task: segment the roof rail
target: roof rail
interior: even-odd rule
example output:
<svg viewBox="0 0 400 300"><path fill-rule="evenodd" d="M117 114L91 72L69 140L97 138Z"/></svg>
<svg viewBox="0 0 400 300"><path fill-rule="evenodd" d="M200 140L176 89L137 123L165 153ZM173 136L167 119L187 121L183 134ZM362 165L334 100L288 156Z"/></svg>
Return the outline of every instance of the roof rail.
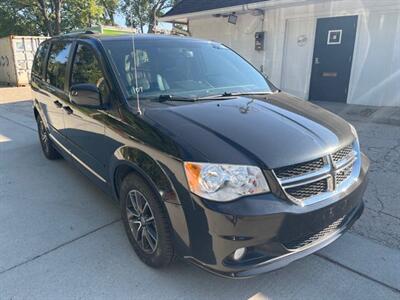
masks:
<svg viewBox="0 0 400 300"><path fill-rule="evenodd" d="M100 25L98 26L94 26L87 28L82 28L73 30L66 34L71 35L84 34L102 34L106 35L125 34L129 34L134 33L137 31L134 29L125 27L111 26Z"/></svg>

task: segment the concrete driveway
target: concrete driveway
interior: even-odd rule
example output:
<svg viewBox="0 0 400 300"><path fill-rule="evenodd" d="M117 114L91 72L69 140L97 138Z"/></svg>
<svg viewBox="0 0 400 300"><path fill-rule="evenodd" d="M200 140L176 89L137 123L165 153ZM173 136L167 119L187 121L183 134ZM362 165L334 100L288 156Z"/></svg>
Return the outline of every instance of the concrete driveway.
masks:
<svg viewBox="0 0 400 300"><path fill-rule="evenodd" d="M288 299L400 299L400 207L399 200L400 188L399 149L400 127L360 121L354 122L359 131L364 148L372 160L371 182L366 195L367 210L353 230L324 250L277 271L246 280L232 280L216 277L183 262L178 262L167 270L152 270L141 263L132 250L123 230L117 205L74 168L63 160L54 162L48 161L42 155L32 114L30 101L15 103L0 104L0 299L178 299Z"/></svg>

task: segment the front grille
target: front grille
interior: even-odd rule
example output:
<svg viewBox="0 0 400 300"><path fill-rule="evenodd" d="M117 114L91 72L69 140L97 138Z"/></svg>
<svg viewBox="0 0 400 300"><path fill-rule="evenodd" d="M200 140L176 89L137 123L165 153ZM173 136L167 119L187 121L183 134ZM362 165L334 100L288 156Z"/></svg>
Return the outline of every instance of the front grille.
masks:
<svg viewBox="0 0 400 300"><path fill-rule="evenodd" d="M298 240L285 243L285 247L289 249L296 250L303 247L308 246L314 243L324 239L331 235L338 230L339 230L343 223L343 221L345 217L343 216L322 230L309 236L303 238Z"/></svg>
<svg viewBox="0 0 400 300"><path fill-rule="evenodd" d="M317 171L320 169L324 166L324 160L321 158L304 163L296 164L291 166L279 168L274 170L276 175L279 179L284 179L305 175L305 174Z"/></svg>
<svg viewBox="0 0 400 300"><path fill-rule="evenodd" d="M337 186L341 184L344 181L351 175L353 167L353 164L352 164L348 166L336 173L336 184Z"/></svg>
<svg viewBox="0 0 400 300"><path fill-rule="evenodd" d="M323 197L314 197L326 192L333 192L352 176L354 166L360 165L356 163L357 159L357 151L352 143L342 148L326 157L322 157L314 160L289 166L278 168L273 170L287 197L291 201L297 204L306 205L314 203L323 199Z"/></svg>
<svg viewBox="0 0 400 300"><path fill-rule="evenodd" d="M353 147L351 144L339 150L332 154L332 159L335 163L338 162L339 162L349 157L350 157L351 154L353 149Z"/></svg>
<svg viewBox="0 0 400 300"><path fill-rule="evenodd" d="M286 192L293 197L298 198L296 199L302 200L310 197L315 196L327 191L328 187L327 179L323 179L318 181L307 184L294 187L286 189Z"/></svg>

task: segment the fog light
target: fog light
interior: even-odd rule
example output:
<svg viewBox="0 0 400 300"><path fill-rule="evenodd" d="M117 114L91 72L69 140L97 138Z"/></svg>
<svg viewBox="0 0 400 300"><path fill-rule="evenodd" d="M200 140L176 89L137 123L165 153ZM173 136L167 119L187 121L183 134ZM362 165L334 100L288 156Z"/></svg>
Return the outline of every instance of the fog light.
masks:
<svg viewBox="0 0 400 300"><path fill-rule="evenodd" d="M237 261L240 260L244 256L246 252L246 248L240 248L236 250L233 255L233 259Z"/></svg>

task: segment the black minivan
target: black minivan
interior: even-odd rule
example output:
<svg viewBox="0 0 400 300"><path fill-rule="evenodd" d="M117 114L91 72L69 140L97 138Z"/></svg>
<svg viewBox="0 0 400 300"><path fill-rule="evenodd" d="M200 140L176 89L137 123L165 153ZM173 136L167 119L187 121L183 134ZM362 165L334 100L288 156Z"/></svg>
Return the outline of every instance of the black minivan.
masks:
<svg viewBox="0 0 400 300"><path fill-rule="evenodd" d="M189 38L151 35L104 36L88 32L51 38L40 45L33 64L31 85L34 97L34 112L38 125L40 142L45 156L49 159L65 158L74 164L104 190L120 202L122 220L128 237L139 258L151 267L165 267L177 256L211 272L226 277L248 277L282 267L293 261L319 250L340 237L361 215L369 160L360 150L357 133L354 127L339 117L315 105L284 93L273 86L263 75L236 53L222 44Z"/></svg>

